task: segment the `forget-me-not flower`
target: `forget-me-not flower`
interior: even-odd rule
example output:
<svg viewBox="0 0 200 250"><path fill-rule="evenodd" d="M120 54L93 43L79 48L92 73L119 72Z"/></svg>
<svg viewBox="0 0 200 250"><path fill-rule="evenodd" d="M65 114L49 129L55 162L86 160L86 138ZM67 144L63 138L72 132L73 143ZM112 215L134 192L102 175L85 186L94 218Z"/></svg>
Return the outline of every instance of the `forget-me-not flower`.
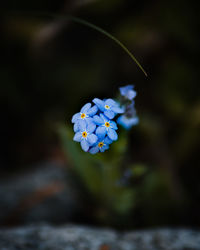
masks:
<svg viewBox="0 0 200 250"><path fill-rule="evenodd" d="M126 129L129 130L132 126L137 125L139 121L138 117L129 117L125 115L121 115L119 118L118 116L117 123Z"/></svg>
<svg viewBox="0 0 200 250"><path fill-rule="evenodd" d="M101 137L93 147L90 147L92 148L88 151L92 154L95 154L99 152L103 152L108 149L109 149L109 146L112 142L113 141L109 139L107 135L106 138L105 136L102 140Z"/></svg>
<svg viewBox="0 0 200 250"><path fill-rule="evenodd" d="M114 118L116 114L122 114L124 111L124 109L120 108L119 104L113 100L111 99L99 100L101 99L95 98L93 101L96 105L104 114L106 116L110 119L113 119Z"/></svg>
<svg viewBox="0 0 200 250"><path fill-rule="evenodd" d="M115 130L117 130L118 129L116 124L115 122L110 120L105 116L101 113L100 116L96 115L93 118L94 123L98 126L95 132L99 139L100 138L104 138L106 135L107 134L110 140L115 141L118 139L118 136Z"/></svg>
<svg viewBox="0 0 200 250"><path fill-rule="evenodd" d="M88 151L90 146L92 146L97 142L98 138L94 133L95 129L96 129L96 125L93 123L88 123L84 120L80 120L79 123L79 130L75 135L73 139L74 141L79 142L80 142L82 149L86 152Z"/></svg>
<svg viewBox="0 0 200 250"><path fill-rule="evenodd" d="M72 119L72 123L74 123L74 132L78 132L79 130L79 121L84 120L88 123L92 121L92 118L91 117L95 115L97 113L98 109L96 105L95 104L92 108L91 105L91 103L88 103L84 105L79 113L77 113L74 115L73 115Z"/></svg>
<svg viewBox="0 0 200 250"><path fill-rule="evenodd" d="M137 93L135 93L137 92L133 90L134 86L132 85L128 85L126 86L118 88L120 89L120 91L121 95L125 97L125 98L129 100L133 100L135 97Z"/></svg>

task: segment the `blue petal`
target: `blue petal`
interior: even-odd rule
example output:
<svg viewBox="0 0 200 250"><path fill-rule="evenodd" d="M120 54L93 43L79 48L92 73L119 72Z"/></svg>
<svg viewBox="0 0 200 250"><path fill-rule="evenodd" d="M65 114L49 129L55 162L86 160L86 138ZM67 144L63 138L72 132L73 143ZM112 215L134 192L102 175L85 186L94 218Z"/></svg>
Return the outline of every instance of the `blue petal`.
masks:
<svg viewBox="0 0 200 250"><path fill-rule="evenodd" d="M127 99L132 100L134 99L136 95L136 91L133 90L134 85L133 87L133 85L128 85L124 87L122 87L120 88L120 92L122 96L126 97Z"/></svg>
<svg viewBox="0 0 200 250"><path fill-rule="evenodd" d="M115 130L113 129L109 129L107 133L108 136L111 140L116 141L118 138L118 136Z"/></svg>
<svg viewBox="0 0 200 250"><path fill-rule="evenodd" d="M112 107L112 111L113 111L118 114L119 113L120 114L124 113L124 109L116 106L117 107Z"/></svg>
<svg viewBox="0 0 200 250"><path fill-rule="evenodd" d="M87 115L92 116L93 116L97 113L98 109L99 108L95 105L87 111Z"/></svg>
<svg viewBox="0 0 200 250"><path fill-rule="evenodd" d="M103 147L99 149L102 153L103 152L108 149L109 149L109 146L108 145L104 145Z"/></svg>
<svg viewBox="0 0 200 250"><path fill-rule="evenodd" d="M107 110L104 112L105 116L106 116L110 119L113 119L115 115L115 113L111 110Z"/></svg>
<svg viewBox="0 0 200 250"><path fill-rule="evenodd" d="M126 97L130 100L134 99L137 93L135 92L137 91L131 90L129 91L128 92L126 96Z"/></svg>
<svg viewBox="0 0 200 250"><path fill-rule="evenodd" d="M87 112L90 108L91 107L91 103L88 103L84 105L81 110L81 113L87 113Z"/></svg>
<svg viewBox="0 0 200 250"><path fill-rule="evenodd" d="M93 117L93 122L94 120L95 124L100 125L104 124L104 120L102 118L97 115L96 115Z"/></svg>
<svg viewBox="0 0 200 250"><path fill-rule="evenodd" d="M132 85L126 85L128 86L120 87L119 89L122 96L125 96L126 95L128 91L132 90L134 86Z"/></svg>
<svg viewBox="0 0 200 250"><path fill-rule="evenodd" d="M112 129L117 130L118 128L115 122L114 121L110 121L110 125Z"/></svg>
<svg viewBox="0 0 200 250"><path fill-rule="evenodd" d="M87 124L85 120L79 120L78 122L80 131L86 131L86 126Z"/></svg>
<svg viewBox="0 0 200 250"><path fill-rule="evenodd" d="M124 127L124 128L128 130L133 126L137 124L138 124L139 120L138 117L127 118L127 117L123 115L121 116L117 119L117 123Z"/></svg>
<svg viewBox="0 0 200 250"><path fill-rule="evenodd" d="M93 118L89 117L83 119L85 120L87 125L91 124L89 123L94 123Z"/></svg>
<svg viewBox="0 0 200 250"><path fill-rule="evenodd" d="M93 99L93 101L101 111L104 111L105 109L104 105L105 107L105 105L104 101L101 100L97 98Z"/></svg>
<svg viewBox="0 0 200 250"><path fill-rule="evenodd" d="M92 147L89 151L91 154L95 154L99 152L99 150L98 146L94 146L96 147Z"/></svg>
<svg viewBox="0 0 200 250"><path fill-rule="evenodd" d="M107 122L111 122L109 120L105 115L101 113L100 116L103 120L103 123Z"/></svg>
<svg viewBox="0 0 200 250"><path fill-rule="evenodd" d="M81 141L81 147L86 153L88 151L89 147L89 146L88 142L84 139L82 140Z"/></svg>
<svg viewBox="0 0 200 250"><path fill-rule="evenodd" d="M80 142L82 138L82 133L81 132L77 132L74 136L73 140L77 142Z"/></svg>
<svg viewBox="0 0 200 250"><path fill-rule="evenodd" d="M87 125L87 129L86 129L89 134L93 133L96 128L96 125L92 122Z"/></svg>
<svg viewBox="0 0 200 250"><path fill-rule="evenodd" d="M74 123L79 119L81 118L81 114L79 113L77 113L73 115L72 119L72 123Z"/></svg>
<svg viewBox="0 0 200 250"><path fill-rule="evenodd" d="M106 105L111 106L115 106L118 104L112 99L106 99L105 104Z"/></svg>
<svg viewBox="0 0 200 250"><path fill-rule="evenodd" d="M87 136L87 139L90 145L93 145L97 142L98 138L95 134L91 134Z"/></svg>
<svg viewBox="0 0 200 250"><path fill-rule="evenodd" d="M111 139L110 140L108 136L104 139L104 143L109 145L110 144L113 142Z"/></svg>
<svg viewBox="0 0 200 250"><path fill-rule="evenodd" d="M105 137L106 133L107 132L105 127L103 127L99 126L96 130L96 134L98 137L100 139L104 137Z"/></svg>
<svg viewBox="0 0 200 250"><path fill-rule="evenodd" d="M79 131L79 126L77 121L76 123L75 123L73 128L75 133Z"/></svg>

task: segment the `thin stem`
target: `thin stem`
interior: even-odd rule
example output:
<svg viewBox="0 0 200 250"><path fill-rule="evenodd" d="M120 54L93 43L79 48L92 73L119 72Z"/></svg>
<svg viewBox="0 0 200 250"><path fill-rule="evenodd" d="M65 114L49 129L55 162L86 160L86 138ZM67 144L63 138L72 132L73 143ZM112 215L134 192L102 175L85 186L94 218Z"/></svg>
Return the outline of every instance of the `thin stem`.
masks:
<svg viewBox="0 0 200 250"><path fill-rule="evenodd" d="M115 37L103 29L89 22L79 18L69 15L57 14L46 12L17 12L16 10L15 14L19 15L19 14L23 15L42 16L47 16L57 18L68 18L77 23L84 25L93 29L103 34L112 40L120 46L131 58L141 70L145 75L147 78L147 73L135 57L128 49L124 44Z"/></svg>

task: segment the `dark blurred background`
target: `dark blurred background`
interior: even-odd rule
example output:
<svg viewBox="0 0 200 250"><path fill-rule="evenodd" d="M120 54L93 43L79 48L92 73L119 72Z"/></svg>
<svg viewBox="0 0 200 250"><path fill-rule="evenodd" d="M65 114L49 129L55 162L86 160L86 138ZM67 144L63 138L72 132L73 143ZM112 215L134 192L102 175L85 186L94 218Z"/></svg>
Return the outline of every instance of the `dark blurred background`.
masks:
<svg viewBox="0 0 200 250"><path fill-rule="evenodd" d="M96 0L47 1L8 1L1 4L0 41L1 122L0 195L0 204L1 210L0 225L11 226L36 222L65 223L69 222L112 226L118 228L140 228L156 226L187 226L200 227L200 157L200 99L198 43L197 6L194 2L176 0L172 1ZM128 133L120 130L120 139L110 152L105 153L105 159L95 158L97 166L92 163L93 159L80 152L78 147L73 150L71 116L79 111L81 106L95 97L101 98L114 97L118 94L118 87L133 83L137 92L136 109L141 122ZM115 36L129 48L147 71L148 77L143 74L125 52L111 40L91 28L76 23L69 19L60 18L59 15L75 15L103 28ZM117 154L122 157L116 162L109 162L110 158L114 159ZM65 128L69 138L64 138ZM48 13L55 14L59 17L51 17ZM74 163L75 157L80 161Z"/></svg>

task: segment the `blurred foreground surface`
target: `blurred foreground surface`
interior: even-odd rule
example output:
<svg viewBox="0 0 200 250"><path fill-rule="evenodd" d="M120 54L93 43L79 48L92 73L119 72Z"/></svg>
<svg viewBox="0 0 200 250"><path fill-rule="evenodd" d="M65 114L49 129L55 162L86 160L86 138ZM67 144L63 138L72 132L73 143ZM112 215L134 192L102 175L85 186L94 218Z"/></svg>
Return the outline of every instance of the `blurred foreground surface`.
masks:
<svg viewBox="0 0 200 250"><path fill-rule="evenodd" d="M99 229L87 227L70 225L61 227L55 227L42 225L36 226L22 227L16 229L0 231L0 248L6 250L22 249L31 250L75 250L149 250L181 250L185 249L190 250L200 250L200 232L184 229L163 229L127 232L122 233L107 229Z"/></svg>

